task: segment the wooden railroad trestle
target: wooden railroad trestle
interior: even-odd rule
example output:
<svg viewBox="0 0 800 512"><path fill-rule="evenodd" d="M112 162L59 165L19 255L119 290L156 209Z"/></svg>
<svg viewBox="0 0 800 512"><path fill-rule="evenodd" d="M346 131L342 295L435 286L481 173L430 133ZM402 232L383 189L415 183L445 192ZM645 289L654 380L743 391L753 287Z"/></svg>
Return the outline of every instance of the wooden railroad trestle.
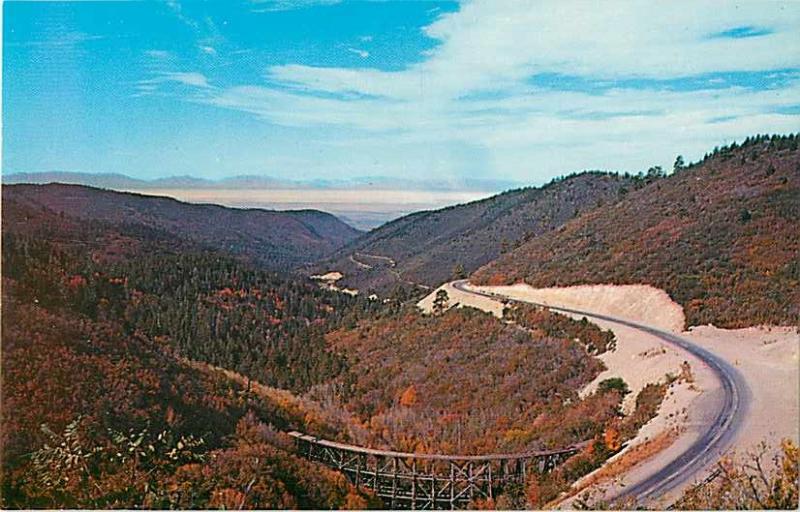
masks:
<svg viewBox="0 0 800 512"><path fill-rule="evenodd" d="M510 483L525 483L529 471L546 473L580 450L585 443L557 450L519 453L470 456L407 453L372 449L330 441L294 431L288 434L294 438L298 454L310 460L318 462L341 472L355 485L371 489L389 508L434 509L453 509L465 507L474 499L491 498Z"/></svg>

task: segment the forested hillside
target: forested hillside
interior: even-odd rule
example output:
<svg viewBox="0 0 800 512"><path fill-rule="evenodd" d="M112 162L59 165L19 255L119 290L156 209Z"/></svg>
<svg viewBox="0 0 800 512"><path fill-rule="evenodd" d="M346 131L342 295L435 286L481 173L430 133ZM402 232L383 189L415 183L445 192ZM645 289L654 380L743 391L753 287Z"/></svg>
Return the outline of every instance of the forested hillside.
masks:
<svg viewBox="0 0 800 512"><path fill-rule="evenodd" d="M126 333L141 333L171 348L178 355L224 367L252 377L266 384L298 391L337 375L344 368L344 359L325 349L324 333L379 306L372 301L320 289L312 284L293 280L253 268L232 258L220 255L188 251L182 254L141 255L134 259L119 259L109 262L95 262L79 249L61 248L51 243L10 235L5 237L3 247L4 276L17 281L16 296L21 300L51 308L66 307L72 312L92 319L107 319L120 322Z"/></svg>
<svg viewBox="0 0 800 512"><path fill-rule="evenodd" d="M537 488L537 497L527 505L542 505L582 475L599 465L656 413L666 386L648 386L637 399L637 412L624 418L620 412L621 401L627 390L624 383L610 381L597 392L581 400L577 393L604 368L600 360L587 355L587 350L597 353L613 347L614 335L591 324L529 307L509 309L506 315L526 328L500 321L491 315L469 308L454 308L437 315L424 316L415 307L389 313L373 320L362 320L356 328L342 328L327 335L328 343L349 360L348 372L328 384L315 386L307 395L331 411L348 411L387 447L414 452L463 454L498 453L562 447L574 443L593 441L583 452L554 473L533 478L529 485ZM514 496L520 489L508 491L506 506L526 506L526 496ZM371 440L364 438L359 441L368 445Z"/></svg>
<svg viewBox="0 0 800 512"><path fill-rule="evenodd" d="M588 172L561 179L539 188L527 188L509 191L483 200L433 211L415 213L386 224L362 236L341 250L330 260L313 267L319 273L334 270L344 273L343 284L356 289L386 291L398 285L406 286L413 283L435 286L458 275L469 273L529 239L550 231L595 206L613 203L621 193L644 184L643 180L606 173Z"/></svg>
<svg viewBox="0 0 800 512"><path fill-rule="evenodd" d="M484 284L505 284L523 281L537 287L574 285L587 283L648 284L664 289L684 307L688 325L712 323L730 328L762 324L797 325L800 321L800 164L799 136L750 137L742 144L718 149L697 164L676 169L675 173L628 194L615 205L590 211L552 232L544 234L483 267L472 276L473 282Z"/></svg>
<svg viewBox="0 0 800 512"><path fill-rule="evenodd" d="M21 234L22 223L8 230L5 216L3 237L2 502L4 507L95 508L342 508L367 506L371 498L355 491L342 476L292 456L290 441L279 432L294 428L345 441L350 426L322 413L319 407L283 392L264 395L263 386L216 372L193 361L205 361L287 389L302 390L341 374L346 360L326 348L323 333L338 326L352 324L377 304L262 270L224 253L207 251L201 245L144 225L81 220L36 207L18 210L4 202L4 212L34 220L30 234Z"/></svg>
<svg viewBox="0 0 800 512"><path fill-rule="evenodd" d="M71 313L92 319L118 322L126 333L141 333L173 350L177 355L234 370L269 385L300 391L336 375L345 367L343 359L325 349L324 333L379 306L369 300L320 289L312 283L258 268L257 264L222 250L208 251L205 243L173 234L169 230L136 222L120 221L117 213L94 219L83 219L20 199L17 187L3 190L9 199L3 203L3 276L17 281L16 294L21 301L50 308L68 308ZM153 226L169 224L162 218L154 217ZM81 193L94 190L77 187Z"/></svg>
<svg viewBox="0 0 800 512"><path fill-rule="evenodd" d="M2 437L2 508L342 508L367 506L369 500L348 484L343 476L293 456L290 441L277 431L292 428L315 431L322 435L337 436L300 404L261 396L221 375L187 366L165 351L161 342L136 331L129 333L117 321L87 318L67 308L48 308L24 298L15 279L3 279Z"/></svg>
<svg viewBox="0 0 800 512"><path fill-rule="evenodd" d="M530 306L507 306L502 320L470 308L449 308L446 300L427 316L397 295L386 301L324 289L296 274L274 272L272 268L295 268L343 241L337 220L315 224L317 213L291 213L275 224L273 212L233 210L75 187L3 187L2 503L3 507L96 508L352 508L381 505L346 482L343 476L295 457L284 431L295 429L346 442L415 452L469 454L544 449L585 442L583 450L550 474L531 476L523 487L505 489L494 505L508 507L542 506L620 449L657 411L669 384L648 385L636 398L636 411L625 417L619 409L628 386L620 379L604 380L593 394L581 397L578 392L604 369L597 355L615 348L615 335L592 324ZM800 231L800 154L797 136L749 139L744 145L724 148L666 178L657 172L638 177L588 173L458 207L411 216L371 233L339 254L337 262L353 264L367 289L421 281L434 284L486 262L482 258L505 253L475 273L474 281L495 284L524 280L538 286L602 282L649 283L666 290L686 308L688 322L736 326L766 322L791 324L800 321ZM296 244L296 222L317 235L315 245ZM287 238L290 253L273 253L269 243Z"/></svg>
<svg viewBox="0 0 800 512"><path fill-rule="evenodd" d="M202 205L183 203L174 199L111 191L76 185L49 184L45 185L3 185L3 228L6 233L19 232L34 236L37 229L47 229L39 221L42 209L83 222L99 221L112 225L123 225L130 229L148 229L189 241L209 249L226 251L246 258L265 268L276 270L288 270L320 259L355 238L360 233L332 215L314 210L306 210L282 212L256 209L236 209L213 205Z"/></svg>

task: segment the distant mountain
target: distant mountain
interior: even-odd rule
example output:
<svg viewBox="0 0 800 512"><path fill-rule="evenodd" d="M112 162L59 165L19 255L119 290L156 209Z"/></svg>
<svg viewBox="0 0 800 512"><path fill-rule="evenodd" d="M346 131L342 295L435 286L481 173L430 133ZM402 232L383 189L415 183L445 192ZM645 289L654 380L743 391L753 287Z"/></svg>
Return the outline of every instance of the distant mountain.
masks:
<svg viewBox="0 0 800 512"><path fill-rule="evenodd" d="M314 271L336 270L345 274L342 284L364 290L386 291L399 284L417 283L431 287L452 278L458 272L469 273L529 239L557 228L581 213L597 206L615 202L622 192L636 185L637 180L607 173L586 172L553 182L540 188L526 188L513 190L482 200L442 209L415 213L388 223L362 236L336 253L331 259L314 266Z"/></svg>
<svg viewBox="0 0 800 512"><path fill-rule="evenodd" d="M242 256L266 268L277 270L287 270L319 260L355 238L360 232L341 221L333 215L314 210L279 211L228 208L220 206L182 203L174 199L111 191L76 185L51 184L47 185L3 185L3 232L34 235L40 229L59 235L59 225L80 229L82 223L100 222L106 225L125 227L124 232L139 229L152 230L151 236L168 237Z"/></svg>
<svg viewBox="0 0 800 512"><path fill-rule="evenodd" d="M647 283L663 289L684 308L689 326L711 323L730 328L763 324L800 325L800 135L748 138L744 144L716 150L703 161L631 193L616 204L589 212L569 222L560 229L546 233L493 261L475 273L473 281L480 283L503 284L524 281L535 286L563 286L588 283Z"/></svg>
<svg viewBox="0 0 800 512"><path fill-rule="evenodd" d="M52 183L75 184L124 191L145 191L149 189L319 189L373 189L447 191L497 191L519 186L518 182L507 180L463 178L456 178L449 180L422 180L404 179L381 176L370 176L345 179L336 179L290 180L258 175L241 175L215 180L186 176L174 176L149 180L138 179L115 173L45 172L38 173L14 173L3 176L3 184L47 184Z"/></svg>
<svg viewBox="0 0 800 512"><path fill-rule="evenodd" d="M128 190L146 187L149 182L114 173L98 174L71 172L42 172L38 173L19 173L3 174L2 179L3 184L47 184L52 183L77 184L101 188L124 190Z"/></svg>

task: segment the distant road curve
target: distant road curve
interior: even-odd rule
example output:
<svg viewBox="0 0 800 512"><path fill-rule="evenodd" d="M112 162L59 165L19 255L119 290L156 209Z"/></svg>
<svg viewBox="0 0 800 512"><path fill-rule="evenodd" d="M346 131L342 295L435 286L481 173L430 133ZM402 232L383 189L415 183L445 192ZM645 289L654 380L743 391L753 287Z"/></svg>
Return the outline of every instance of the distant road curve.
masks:
<svg viewBox="0 0 800 512"><path fill-rule="evenodd" d="M363 257L376 259L388 262L388 267L386 270L392 274L394 278L401 282L422 288L422 289L429 290L430 286L419 283L406 279L402 276L401 272L396 269L396 261L390 257L367 253L355 252L349 256L349 260L361 268L369 270L373 269L373 266L356 259L356 257Z"/></svg>
<svg viewBox="0 0 800 512"><path fill-rule="evenodd" d="M740 373L727 362L705 349L675 334L648 326L609 316L590 312L552 306L511 298L498 294L479 291L467 288L468 280L460 280L452 283L453 287L462 292L494 299L537 305L555 311L582 315L615 323L633 328L657 337L669 344L689 352L708 365L721 384L724 396L706 431L682 453L647 478L627 487L612 499L632 498L641 503L655 499L683 484L693 480L700 472L714 462L730 446L736 432L742 424L746 414L750 395L748 387Z"/></svg>

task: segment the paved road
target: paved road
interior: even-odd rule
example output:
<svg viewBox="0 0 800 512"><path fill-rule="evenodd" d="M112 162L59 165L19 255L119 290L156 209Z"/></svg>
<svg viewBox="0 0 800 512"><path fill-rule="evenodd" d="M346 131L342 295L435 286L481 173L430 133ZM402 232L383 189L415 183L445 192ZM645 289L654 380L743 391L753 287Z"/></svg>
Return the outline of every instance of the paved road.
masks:
<svg viewBox="0 0 800 512"><path fill-rule="evenodd" d="M639 482L632 483L614 498L619 499L633 498L641 504L654 500L681 485L694 480L730 446L736 432L744 421L750 394L747 386L741 374L723 359L686 339L669 332L625 320L596 313L544 305L533 302L509 298L498 294L484 292L467 288L467 280L462 280L452 283L455 288L462 292L491 298L532 304L545 307L555 311L582 315L615 323L633 328L657 337L669 344L689 352L708 365L721 384L723 395L716 411L706 411L713 419L706 425L706 429L686 450L650 476Z"/></svg>

